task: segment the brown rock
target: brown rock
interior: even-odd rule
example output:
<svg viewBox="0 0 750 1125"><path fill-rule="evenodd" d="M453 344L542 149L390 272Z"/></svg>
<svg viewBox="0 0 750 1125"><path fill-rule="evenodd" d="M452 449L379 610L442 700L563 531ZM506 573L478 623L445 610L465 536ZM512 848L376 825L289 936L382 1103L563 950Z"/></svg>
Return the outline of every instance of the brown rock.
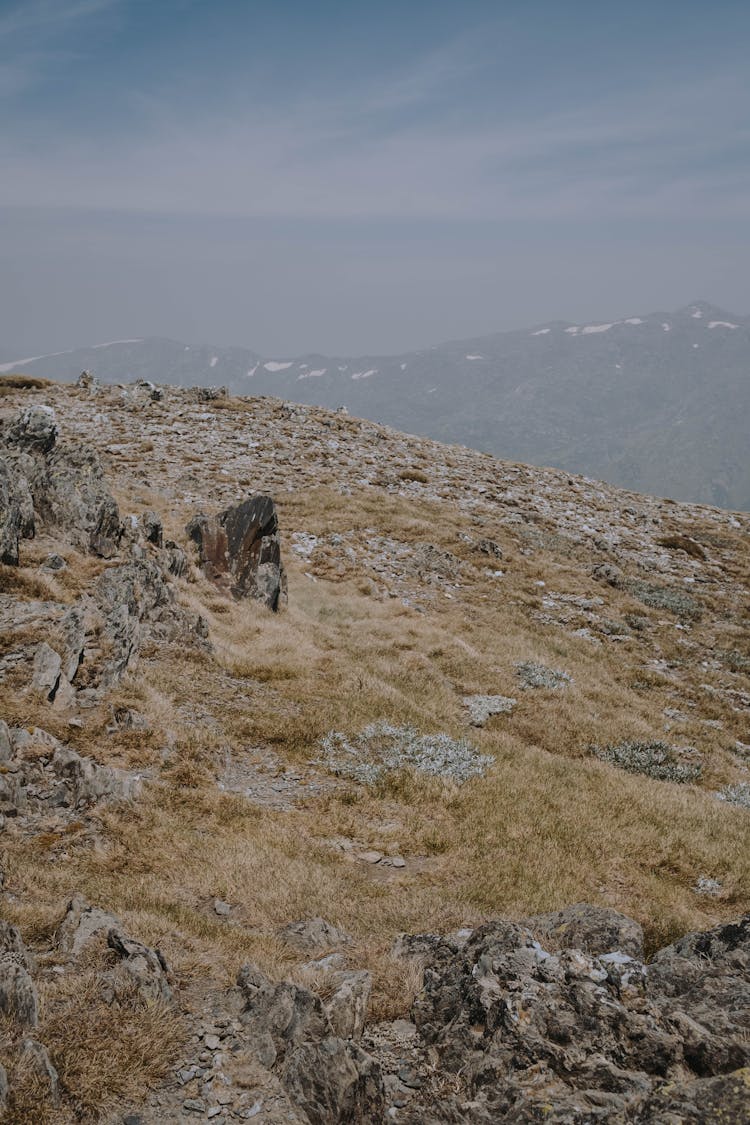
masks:
<svg viewBox="0 0 750 1125"><path fill-rule="evenodd" d="M237 599L254 598L263 602L274 611L286 603L286 577L281 559L277 516L274 502L269 496L256 495L211 517L199 513L188 525L186 531L198 547L200 564L205 575L221 590L228 591Z"/></svg>

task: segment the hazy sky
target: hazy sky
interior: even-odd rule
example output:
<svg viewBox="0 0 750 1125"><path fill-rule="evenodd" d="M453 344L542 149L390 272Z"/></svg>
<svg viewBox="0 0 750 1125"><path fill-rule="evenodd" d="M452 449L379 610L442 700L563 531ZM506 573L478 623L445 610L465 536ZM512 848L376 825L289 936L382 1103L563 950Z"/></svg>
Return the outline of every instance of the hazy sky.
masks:
<svg viewBox="0 0 750 1125"><path fill-rule="evenodd" d="M0 0L0 351L46 351L114 338L159 334L199 342L244 344L265 353L392 351L554 319L606 319L706 299L744 315L750 310L750 3L738 1L398 0Z"/></svg>

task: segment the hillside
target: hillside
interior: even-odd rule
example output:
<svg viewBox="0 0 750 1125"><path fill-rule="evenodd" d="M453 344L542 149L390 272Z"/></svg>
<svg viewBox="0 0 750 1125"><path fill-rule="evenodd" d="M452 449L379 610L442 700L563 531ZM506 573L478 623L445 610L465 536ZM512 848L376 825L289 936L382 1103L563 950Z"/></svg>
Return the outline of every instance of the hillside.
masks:
<svg viewBox="0 0 750 1125"><path fill-rule="evenodd" d="M314 405L149 384L76 386L19 378L0 380L0 699L2 858L0 942L0 1102L17 1125L77 1122L383 1122L645 1122L747 1120L750 1004L750 884L750 515L656 498L406 433ZM706 346L736 347L746 330L696 328ZM620 349L629 325L568 343ZM222 357L210 371L212 382L231 382ZM258 533L243 539L240 517Z"/></svg>
<svg viewBox="0 0 750 1125"><path fill-rule="evenodd" d="M574 325L558 323L455 342L397 356L326 357L264 357L246 349L191 345L159 339L117 341L67 353L5 363L0 369L73 380L84 370L91 370L104 382L129 382L139 377L182 386L224 384L237 394L269 395L334 409L344 404L352 414L443 441L456 442L503 457L584 474L644 493L744 510L750 509L750 470L746 453L745 420L750 412L750 321L701 302L669 314L660 312L603 323Z"/></svg>

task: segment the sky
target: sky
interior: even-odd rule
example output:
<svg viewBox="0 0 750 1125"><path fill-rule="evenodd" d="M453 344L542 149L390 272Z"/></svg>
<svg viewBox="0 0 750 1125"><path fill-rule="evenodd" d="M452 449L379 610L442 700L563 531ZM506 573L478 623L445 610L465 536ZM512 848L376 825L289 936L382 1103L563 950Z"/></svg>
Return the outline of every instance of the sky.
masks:
<svg viewBox="0 0 750 1125"><path fill-rule="evenodd" d="M265 354L393 352L548 321L606 319L677 307L702 298L743 316L750 311L750 3L740 2L522 0L0 0L0 359L121 338L160 335L195 342L245 345Z"/></svg>

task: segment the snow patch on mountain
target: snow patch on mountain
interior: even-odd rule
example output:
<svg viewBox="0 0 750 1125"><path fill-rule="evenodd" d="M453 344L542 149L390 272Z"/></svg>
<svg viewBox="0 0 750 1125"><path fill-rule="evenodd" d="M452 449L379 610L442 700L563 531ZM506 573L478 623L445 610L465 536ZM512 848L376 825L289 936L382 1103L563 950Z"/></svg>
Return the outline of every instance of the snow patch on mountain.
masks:
<svg viewBox="0 0 750 1125"><path fill-rule="evenodd" d="M292 362L288 362L268 361L263 365L266 370L270 372L277 372L286 370L293 366Z"/></svg>

